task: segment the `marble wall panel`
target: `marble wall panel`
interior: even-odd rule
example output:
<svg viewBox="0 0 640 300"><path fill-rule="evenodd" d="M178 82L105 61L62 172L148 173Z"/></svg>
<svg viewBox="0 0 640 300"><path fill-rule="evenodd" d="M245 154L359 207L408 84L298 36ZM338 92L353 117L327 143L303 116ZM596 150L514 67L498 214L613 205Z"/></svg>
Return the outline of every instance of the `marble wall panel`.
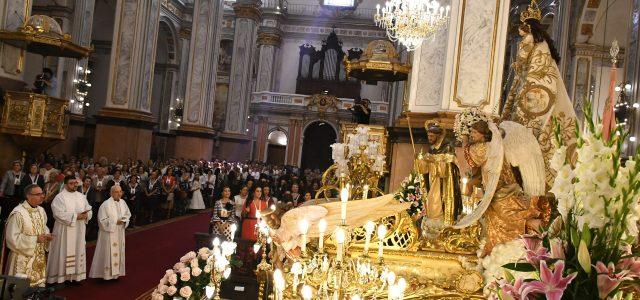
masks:
<svg viewBox="0 0 640 300"><path fill-rule="evenodd" d="M463 11L461 17L461 26L460 47L457 60L457 71L455 83L454 98L460 107L471 106L482 106L489 103L495 58L496 32L498 25L500 0L493 0L489 1L463 1Z"/></svg>

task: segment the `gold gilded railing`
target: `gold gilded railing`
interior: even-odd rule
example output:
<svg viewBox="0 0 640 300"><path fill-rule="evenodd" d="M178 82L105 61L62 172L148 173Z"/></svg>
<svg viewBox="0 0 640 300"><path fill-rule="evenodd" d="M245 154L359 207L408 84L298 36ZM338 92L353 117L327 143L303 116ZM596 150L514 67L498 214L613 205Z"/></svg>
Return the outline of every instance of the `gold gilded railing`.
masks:
<svg viewBox="0 0 640 300"><path fill-rule="evenodd" d="M33 137L61 140L65 139L68 120L66 116L66 112L68 100L51 97L46 95L24 92L16 92L10 91L5 93L4 98L4 104L1 108L0 129L0 133Z"/></svg>

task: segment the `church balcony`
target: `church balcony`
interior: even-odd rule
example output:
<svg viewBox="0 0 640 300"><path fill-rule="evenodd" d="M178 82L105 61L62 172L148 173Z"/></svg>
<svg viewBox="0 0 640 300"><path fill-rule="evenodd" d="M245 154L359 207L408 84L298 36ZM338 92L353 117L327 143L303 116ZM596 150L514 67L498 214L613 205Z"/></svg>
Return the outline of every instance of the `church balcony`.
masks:
<svg viewBox="0 0 640 300"><path fill-rule="evenodd" d="M252 96L252 111L291 112L289 113L304 112L309 110L310 99L308 95L270 92L254 92ZM381 118L385 118L388 114L389 104L381 101L371 101L372 117L376 119ZM354 105L354 99L346 98L336 98L339 100L336 104L339 114L351 114L348 110L350 108Z"/></svg>

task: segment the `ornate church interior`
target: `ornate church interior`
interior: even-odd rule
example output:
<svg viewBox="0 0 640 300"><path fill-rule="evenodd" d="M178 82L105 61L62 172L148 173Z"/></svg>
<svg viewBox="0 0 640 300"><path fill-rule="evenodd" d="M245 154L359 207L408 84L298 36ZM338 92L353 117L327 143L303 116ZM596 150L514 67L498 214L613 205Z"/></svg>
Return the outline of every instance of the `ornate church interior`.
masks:
<svg viewBox="0 0 640 300"><path fill-rule="evenodd" d="M4 299L333 299L640 299L640 140L640 0L14 0L2 0L0 6L0 212L3 244L0 262L0 297Z"/></svg>

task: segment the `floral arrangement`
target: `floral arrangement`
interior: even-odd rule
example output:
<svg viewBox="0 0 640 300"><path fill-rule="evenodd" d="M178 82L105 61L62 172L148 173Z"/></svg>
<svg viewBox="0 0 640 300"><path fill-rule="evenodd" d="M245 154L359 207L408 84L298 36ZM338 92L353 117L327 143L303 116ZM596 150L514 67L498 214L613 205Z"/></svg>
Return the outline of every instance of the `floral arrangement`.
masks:
<svg viewBox="0 0 640 300"><path fill-rule="evenodd" d="M638 177L640 165L636 164L638 153L623 163L621 150L626 134L619 127L611 141L604 140L601 133L602 126L591 121L590 109L585 109L585 134L577 133L576 165L567 162L567 147L561 144L558 128L556 134L557 149L549 165L558 172L551 191L557 199L559 216L540 234L521 237L521 242L525 249L524 257L505 265L504 278L495 281L489 285L494 298L507 299L594 299L623 298L624 287L640 281L640 257L637 249L632 249L638 234L637 222L640 218L640 182ZM532 279L512 275L513 271L530 273Z"/></svg>
<svg viewBox="0 0 640 300"><path fill-rule="evenodd" d="M223 242L222 247L214 247L214 250L204 247L199 249L197 253L192 250L182 257L179 262L174 265L172 269L166 270L165 274L160 280L158 285L154 290L151 295L152 300L164 300L183 299L187 300L191 299L196 300L202 299L204 295L212 294L214 287L210 285L212 266L217 269L213 272L221 272L223 278L228 278L231 272L230 263L227 259L235 250L235 243ZM215 255L214 263L211 262Z"/></svg>
<svg viewBox="0 0 640 300"><path fill-rule="evenodd" d="M407 178L405 178L401 183L400 188L395 194L393 198L401 202L408 202L412 203L412 204L407 211L410 216L415 219L419 217L423 213L422 191L421 192L422 175L416 171L412 171Z"/></svg>
<svg viewBox="0 0 640 300"><path fill-rule="evenodd" d="M479 121L490 121L489 119L483 112L476 108L468 108L463 111L455 116L453 130L458 140L461 141L462 137L470 134L470 129L471 125Z"/></svg>

